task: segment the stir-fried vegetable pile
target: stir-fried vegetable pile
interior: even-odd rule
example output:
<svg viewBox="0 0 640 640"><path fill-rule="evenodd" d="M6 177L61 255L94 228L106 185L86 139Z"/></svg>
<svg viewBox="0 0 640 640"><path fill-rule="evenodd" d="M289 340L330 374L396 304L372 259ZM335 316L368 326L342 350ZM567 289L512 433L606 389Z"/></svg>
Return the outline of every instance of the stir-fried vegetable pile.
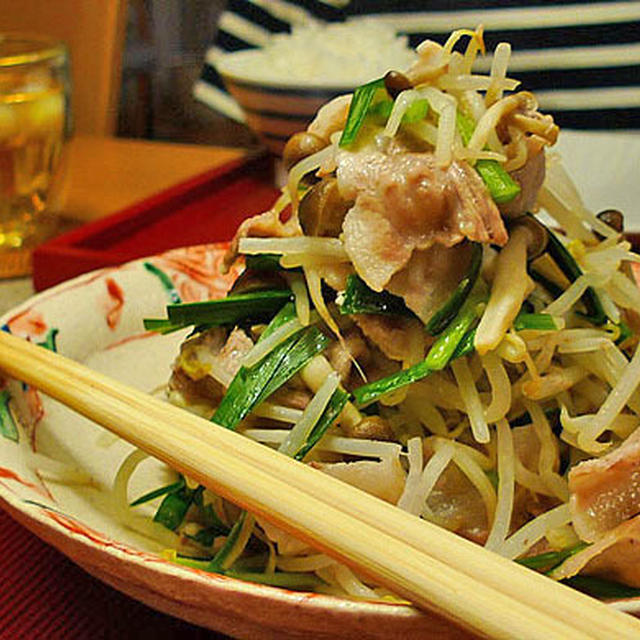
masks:
<svg viewBox="0 0 640 640"><path fill-rule="evenodd" d="M511 48L499 44L488 76L473 74L474 59L484 48L481 30L454 32L444 46L428 41L418 46L418 61L405 73L393 72L325 105L306 131L292 137L284 151L290 179L272 209L242 223L226 256L227 265L244 258L247 267L225 299L168 306L166 319L146 319L145 328L162 333L192 327L175 363L167 393L170 400L364 490L528 566L605 597L631 593L640 585L640 559L634 543L640 534L640 476L635 472L640 460L640 357L636 352L640 297L631 269L639 259L622 235L622 215L614 210L595 215L586 208L558 159L545 151L559 134L551 118L539 113L534 97L505 75ZM368 597L388 595L326 556L183 478L137 499L133 505L159 500L154 520L173 533L171 557L181 563L275 585ZM135 465L132 461L121 470L118 482L125 487Z"/></svg>

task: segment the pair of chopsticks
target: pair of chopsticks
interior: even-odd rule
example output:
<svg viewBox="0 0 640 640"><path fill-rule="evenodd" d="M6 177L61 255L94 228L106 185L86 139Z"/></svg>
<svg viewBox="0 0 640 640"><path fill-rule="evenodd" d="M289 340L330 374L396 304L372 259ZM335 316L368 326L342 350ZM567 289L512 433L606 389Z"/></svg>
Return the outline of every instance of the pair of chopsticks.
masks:
<svg viewBox="0 0 640 640"><path fill-rule="evenodd" d="M378 499L237 434L120 383L75 362L0 331L0 370L37 388L238 505L269 520L419 606L442 615L484 637L521 639L640 638L640 621L484 549L445 530L410 515Z"/></svg>

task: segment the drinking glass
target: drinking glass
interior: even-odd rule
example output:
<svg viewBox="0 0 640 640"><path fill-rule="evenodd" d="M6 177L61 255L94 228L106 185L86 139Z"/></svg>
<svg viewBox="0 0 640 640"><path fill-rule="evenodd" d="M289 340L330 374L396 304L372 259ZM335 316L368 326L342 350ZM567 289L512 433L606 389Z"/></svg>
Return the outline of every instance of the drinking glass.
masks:
<svg viewBox="0 0 640 640"><path fill-rule="evenodd" d="M64 143L70 133L70 106L69 59L67 49L62 43L44 37L12 34L0 34L0 278L30 274L32 249L40 243L55 234L58 226L58 218L51 210L51 200L54 196Z"/></svg>

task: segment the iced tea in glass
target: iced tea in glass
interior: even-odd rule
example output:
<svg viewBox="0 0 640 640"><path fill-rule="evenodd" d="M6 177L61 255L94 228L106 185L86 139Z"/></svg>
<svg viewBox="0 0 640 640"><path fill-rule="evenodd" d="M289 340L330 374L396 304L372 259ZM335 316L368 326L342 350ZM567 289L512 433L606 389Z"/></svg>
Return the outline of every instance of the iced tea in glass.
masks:
<svg viewBox="0 0 640 640"><path fill-rule="evenodd" d="M0 34L0 277L10 277L30 273L31 252L36 245L55 234L57 226L57 216L50 211L50 203L65 141L69 132L69 64L67 50L63 44L46 38L22 35Z"/></svg>

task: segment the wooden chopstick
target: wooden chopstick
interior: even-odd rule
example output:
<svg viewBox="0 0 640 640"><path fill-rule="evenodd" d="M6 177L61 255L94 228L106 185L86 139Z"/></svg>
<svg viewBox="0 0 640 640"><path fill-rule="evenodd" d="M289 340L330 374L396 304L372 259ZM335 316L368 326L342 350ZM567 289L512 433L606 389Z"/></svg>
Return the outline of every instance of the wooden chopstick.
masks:
<svg viewBox="0 0 640 640"><path fill-rule="evenodd" d="M31 384L237 504L268 519L334 557L345 562L423 608L433 610L479 634L497 638L640 638L640 621L485 550L449 532L407 514L378 499L294 461L266 447L95 372L75 362L0 331L0 368L11 376Z"/></svg>

